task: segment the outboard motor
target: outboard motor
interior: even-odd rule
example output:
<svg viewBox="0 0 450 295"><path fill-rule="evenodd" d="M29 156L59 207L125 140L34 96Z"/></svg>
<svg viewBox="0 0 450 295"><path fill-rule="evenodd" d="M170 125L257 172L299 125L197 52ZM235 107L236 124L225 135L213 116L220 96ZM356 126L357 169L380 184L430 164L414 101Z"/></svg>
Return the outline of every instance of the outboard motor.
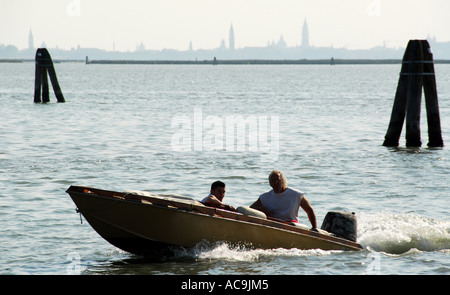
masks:
<svg viewBox="0 0 450 295"><path fill-rule="evenodd" d="M322 229L335 235L342 238L352 241L356 242L357 238L357 221L356 216L354 212L335 211L333 212L328 212L323 221L321 228Z"/></svg>

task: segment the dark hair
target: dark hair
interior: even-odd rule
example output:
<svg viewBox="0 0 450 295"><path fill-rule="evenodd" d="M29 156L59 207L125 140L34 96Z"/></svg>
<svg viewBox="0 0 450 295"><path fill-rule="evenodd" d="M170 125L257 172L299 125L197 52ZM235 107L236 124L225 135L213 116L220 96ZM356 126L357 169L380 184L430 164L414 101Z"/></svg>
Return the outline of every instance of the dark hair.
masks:
<svg viewBox="0 0 450 295"><path fill-rule="evenodd" d="M214 190L218 187L225 187L225 183L221 181L214 181L216 182L212 183L211 188L211 190Z"/></svg>

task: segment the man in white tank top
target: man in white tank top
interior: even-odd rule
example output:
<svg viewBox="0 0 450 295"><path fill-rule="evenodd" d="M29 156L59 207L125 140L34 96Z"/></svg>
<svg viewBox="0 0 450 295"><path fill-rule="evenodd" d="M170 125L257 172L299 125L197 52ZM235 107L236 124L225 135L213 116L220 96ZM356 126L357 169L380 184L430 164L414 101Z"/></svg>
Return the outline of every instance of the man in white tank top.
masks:
<svg viewBox="0 0 450 295"><path fill-rule="evenodd" d="M274 170L269 174L269 182L272 190L261 195L256 202L251 205L250 207L264 212L267 216L289 222L298 222L298 215L300 206L306 213L314 231L317 227L316 218L314 211L309 202L301 191L287 187L286 180L281 172L282 171Z"/></svg>

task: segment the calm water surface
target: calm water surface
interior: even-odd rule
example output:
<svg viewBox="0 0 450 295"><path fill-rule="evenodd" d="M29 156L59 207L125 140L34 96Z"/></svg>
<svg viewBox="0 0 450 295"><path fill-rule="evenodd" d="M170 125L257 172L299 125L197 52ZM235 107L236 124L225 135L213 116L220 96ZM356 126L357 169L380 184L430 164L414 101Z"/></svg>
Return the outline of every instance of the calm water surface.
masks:
<svg viewBox="0 0 450 295"><path fill-rule="evenodd" d="M400 69L400 65L314 66L210 66L86 65L79 63L54 64L67 103L58 104L52 92L50 104L33 104L34 63L0 64L0 252L0 274L263 274L450 274L449 148L427 148L426 110L422 108L422 148L405 148L403 136L399 148L387 148L382 145L389 121ZM249 250L220 243L212 246L200 245L194 250L178 253L177 257L157 263L121 251L105 242L75 211L75 206L65 191L71 185L86 185L115 190L143 190L183 194L201 200L209 191L210 182L220 179L227 183L226 202L235 206L251 204L262 193L270 189L266 180L269 172L275 168L284 171L290 186L304 191L316 212L319 226L328 210L346 210L356 212L358 219L358 240L365 249L360 252L285 249ZM436 65L438 90L444 143L450 139L450 65ZM248 140L242 145L226 121L237 117L258 122L258 131L243 133ZM305 214L300 212L300 221L308 224Z"/></svg>

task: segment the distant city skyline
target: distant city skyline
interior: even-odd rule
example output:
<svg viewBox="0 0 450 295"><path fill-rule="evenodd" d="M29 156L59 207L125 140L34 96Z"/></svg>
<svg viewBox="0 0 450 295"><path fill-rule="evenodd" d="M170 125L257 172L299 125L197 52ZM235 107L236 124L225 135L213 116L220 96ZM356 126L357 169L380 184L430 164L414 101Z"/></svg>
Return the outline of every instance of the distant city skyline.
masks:
<svg viewBox="0 0 450 295"><path fill-rule="evenodd" d="M0 12L0 45L12 45L21 50L28 48L27 39L22 37L32 30L36 47L44 43L50 48L69 50L79 48L96 48L109 51L131 52L142 45L149 50L173 49L181 51L203 49L208 50L220 47L224 41L229 44L229 29L231 23L234 31L234 48L263 47L270 43L282 41L289 47L301 46L303 42L301 38L302 26L306 18L309 28L309 46L355 49L367 49L383 45L390 48L404 47L409 39L424 39L431 36L440 42L450 42L450 19L447 14L450 9L450 0L430 0L425 2L418 0L315 0L248 0L244 1L232 0L196 0L184 1L180 0L160 1L131 0L127 1L113 0L16 0L3 3Z"/></svg>
<svg viewBox="0 0 450 295"><path fill-rule="evenodd" d="M181 50L166 48L159 50L147 49L143 42L137 43L134 50L124 52L115 50L115 42L113 42L112 50L108 50L78 46L69 50L57 47L49 48L44 42L40 45L35 45L33 30L29 29L28 40L28 48L20 50L14 46L0 45L0 59L33 59L36 49L40 47L48 48L56 58L62 60L103 60L209 60L217 58L223 60L243 60L247 59L272 60L329 59L333 58L340 59L401 59L405 45L399 48L389 48L385 44L368 49L356 50L343 47L325 46L321 47L312 45L310 41L309 23L305 17L298 39L302 42L294 46L288 46L282 34L277 41L268 41L265 46L255 46L236 48L235 43L235 29L231 22L228 33L228 43L226 43L226 37L222 38L220 44L212 49L195 48L191 40L187 49ZM450 42L438 42L435 38L429 37L433 52L437 53L437 58L443 60L450 60Z"/></svg>
<svg viewBox="0 0 450 295"><path fill-rule="evenodd" d="M299 34L299 40L301 40L300 44L295 45L290 47L300 47L304 48L319 47L321 46L315 46L310 43L310 36L309 29L306 16L305 16L301 30L301 34ZM225 42L225 38L223 38L221 42L217 47L210 48L208 49L227 48L232 50L236 49L235 44L235 37L233 24L231 22L228 37L228 46ZM28 36L28 47L22 49L36 49L40 47L47 47L45 40L39 45L34 44L34 37L32 28L30 28ZM111 49L106 48L86 47L82 46L78 43L76 47L66 48L62 48L57 44L55 44L54 48L69 50L72 50L78 48L91 48L100 49L108 51L116 51L115 41L114 40ZM284 39L283 34L281 34L279 40L276 42L275 40L267 41L267 46L279 44L281 46L288 47L286 43ZM189 41L188 45L185 49L167 48L162 48L159 50L177 50L181 51L188 50L194 50L194 46L193 41ZM154 49L147 48L143 41L139 41L136 45L135 51L152 50L156 50ZM373 47L382 46L386 46L386 42L382 43L384 44L378 44ZM14 46L18 47L13 44L4 44L0 43L0 45L7 46L7 45ZM406 44L395 47L400 48L406 47ZM345 45L339 48L348 49ZM209 48L196 48L198 50L207 49ZM428 36L426 37L436 39L434 36ZM249 46L252 47L265 47L264 46ZM330 47L336 47L331 44ZM246 46L240 47L245 48ZM126 50L129 51L134 51L132 50ZM17 49L21 50L20 48Z"/></svg>
<svg viewBox="0 0 450 295"><path fill-rule="evenodd" d="M301 42L300 47L304 48L308 48L312 47L309 41L309 31L307 21L305 17L301 32ZM231 23L230 25L228 39L228 47L225 43L225 37L217 48L226 48L230 50L235 50L235 38L233 24ZM44 41L40 46L35 46L34 41L34 37L31 27L28 36L28 50L34 50L40 47L47 47ZM283 47L288 47L284 40L283 35L280 35L280 40L276 43L275 41L269 42L268 40L267 46L271 46L277 45ZM136 51L140 51L147 50L144 43L141 42L136 45ZM188 51L193 51L194 49L192 41L189 41ZM115 48L115 42L113 42L112 51L116 51ZM172 49L174 48L164 48L161 50ZM54 48L60 48L57 44ZM82 47L79 44L77 47L78 48ZM198 48L198 49L202 50L202 48Z"/></svg>

